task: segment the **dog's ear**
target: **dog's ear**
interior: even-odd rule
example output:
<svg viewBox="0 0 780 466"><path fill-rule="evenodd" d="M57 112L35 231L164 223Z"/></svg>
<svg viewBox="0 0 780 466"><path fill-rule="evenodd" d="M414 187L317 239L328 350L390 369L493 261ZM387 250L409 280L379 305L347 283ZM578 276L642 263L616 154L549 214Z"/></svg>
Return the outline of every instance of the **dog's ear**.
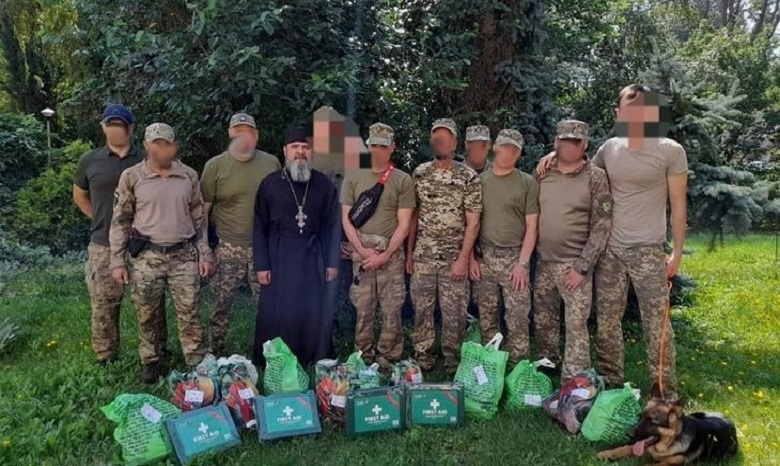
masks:
<svg viewBox="0 0 780 466"><path fill-rule="evenodd" d="M650 395L652 399L662 399L663 397L661 391L660 386L658 382L654 382L652 386L650 391Z"/></svg>
<svg viewBox="0 0 780 466"><path fill-rule="evenodd" d="M682 413L684 408L687 401L685 397L681 397L673 402L672 405L672 409L679 414L681 414Z"/></svg>

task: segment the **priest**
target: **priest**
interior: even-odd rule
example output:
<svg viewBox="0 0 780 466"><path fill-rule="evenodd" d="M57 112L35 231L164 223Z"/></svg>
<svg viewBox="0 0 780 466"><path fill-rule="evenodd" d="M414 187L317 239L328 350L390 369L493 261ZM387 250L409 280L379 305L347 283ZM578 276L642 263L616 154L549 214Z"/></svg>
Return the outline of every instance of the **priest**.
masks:
<svg viewBox="0 0 780 466"><path fill-rule="evenodd" d="M304 366L332 355L332 341L333 303L327 302L326 284L336 279L339 259L340 228L337 190L327 176L311 167L313 155L309 132L300 126L286 131L284 149L285 167L265 178L261 183L256 197L254 223L254 267L261 287L254 342L253 363L263 365L262 346L265 341L278 337L283 339Z"/></svg>

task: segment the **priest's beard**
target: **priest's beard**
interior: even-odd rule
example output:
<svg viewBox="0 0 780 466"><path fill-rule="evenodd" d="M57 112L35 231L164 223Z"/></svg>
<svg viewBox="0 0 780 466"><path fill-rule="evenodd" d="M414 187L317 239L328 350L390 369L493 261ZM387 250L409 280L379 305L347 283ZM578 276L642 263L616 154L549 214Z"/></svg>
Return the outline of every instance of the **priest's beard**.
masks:
<svg viewBox="0 0 780 466"><path fill-rule="evenodd" d="M286 168L292 180L296 182L308 182L311 176L311 169L308 160L304 159L292 159L294 160L286 159L285 164Z"/></svg>

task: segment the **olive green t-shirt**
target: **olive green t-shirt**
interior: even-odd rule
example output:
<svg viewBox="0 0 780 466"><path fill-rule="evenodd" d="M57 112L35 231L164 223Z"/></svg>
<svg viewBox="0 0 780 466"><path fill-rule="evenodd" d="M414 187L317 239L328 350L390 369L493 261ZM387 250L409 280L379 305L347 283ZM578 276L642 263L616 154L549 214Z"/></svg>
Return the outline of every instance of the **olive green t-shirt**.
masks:
<svg viewBox="0 0 780 466"><path fill-rule="evenodd" d="M627 139L614 137L608 140L599 148L593 160L593 164L605 170L608 177L614 203L611 234L609 244L618 247L627 247L655 245L665 242L666 236L666 211L668 196L668 176L687 174L688 168L686 154L684 148L674 140L666 138L647 138L643 149L635 150L628 147Z"/></svg>
<svg viewBox="0 0 780 466"><path fill-rule="evenodd" d="M267 153L257 150L251 160L244 162L238 160L225 152L209 160L206 164L202 175L201 184L204 202L212 204L211 215L215 223L218 236L225 241L240 246L252 246L253 235L254 204L260 182L269 174L279 170L281 166L277 158Z"/></svg>
<svg viewBox="0 0 780 466"><path fill-rule="evenodd" d="M397 213L399 209L415 209L416 203L413 181L408 174L395 168L389 177L386 183L375 212L372 216L359 230L362 234L377 235L390 238L398 226ZM374 173L370 170L360 170L346 175L341 187L340 200L343 206L350 206L354 205L361 193L371 188L378 182L382 175L381 173Z"/></svg>
<svg viewBox="0 0 780 466"><path fill-rule="evenodd" d="M521 247L525 233L525 215L539 214L539 183L530 175L516 169L510 174L498 177L491 170L480 175L482 190L483 206L479 239L481 244L497 247Z"/></svg>

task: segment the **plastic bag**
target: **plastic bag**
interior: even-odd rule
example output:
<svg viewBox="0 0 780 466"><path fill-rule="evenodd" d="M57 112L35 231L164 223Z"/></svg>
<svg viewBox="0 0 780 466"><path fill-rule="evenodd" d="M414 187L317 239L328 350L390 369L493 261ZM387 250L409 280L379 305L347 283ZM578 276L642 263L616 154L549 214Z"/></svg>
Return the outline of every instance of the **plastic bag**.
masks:
<svg viewBox="0 0 780 466"><path fill-rule="evenodd" d="M362 351L358 351L349 355L344 365L346 370L346 374L350 387L355 389L378 388L387 384L386 378L379 372L379 365L375 363L368 367L362 358Z"/></svg>
<svg viewBox="0 0 780 466"><path fill-rule="evenodd" d="M502 334L498 333L484 347L476 343L468 341L464 342L461 348L461 361L453 381L463 383L465 395L465 406L466 414L475 418L492 419L498 411L498 404L503 393L506 366L509 356L508 352L498 350L503 338Z"/></svg>
<svg viewBox="0 0 780 466"><path fill-rule="evenodd" d="M219 393L217 390L218 383L215 377L207 375L201 375L197 372L191 372L181 373L175 370L169 375L169 384L171 396L171 402L176 406L184 411L189 411L214 404L219 401Z"/></svg>
<svg viewBox="0 0 780 466"><path fill-rule="evenodd" d="M629 439L626 432L638 422L642 412L642 408L638 400L640 392L631 388L630 384L626 383L624 388L605 391L599 394L594 404L584 422L581 430L584 437L590 441L614 444L625 444Z"/></svg>
<svg viewBox="0 0 780 466"><path fill-rule="evenodd" d="M222 366L243 364L247 372L251 382L256 385L258 384L259 376L257 368L253 365L251 361L242 355L234 354L228 358L222 357L217 360L217 367L221 368Z"/></svg>
<svg viewBox="0 0 780 466"><path fill-rule="evenodd" d="M315 366L315 381L316 385L315 389L317 397L319 411L325 421L331 423L339 425L343 425L345 421L345 412L347 397L347 393L350 388L346 372L346 367L333 359L325 359L317 362Z"/></svg>
<svg viewBox="0 0 780 466"><path fill-rule="evenodd" d="M115 398L111 404L100 408L108 419L118 424L114 431L114 438L121 445L123 459L126 465L142 465L161 461L170 454L162 435L164 421L179 415L181 411L168 402L147 394L121 394Z"/></svg>
<svg viewBox="0 0 780 466"><path fill-rule="evenodd" d="M481 327L479 319L467 313L468 326L467 328L465 341L470 341L482 345L481 334Z"/></svg>
<svg viewBox="0 0 780 466"><path fill-rule="evenodd" d="M249 368L254 366L250 363L240 362L236 364L224 364L219 366L219 382L222 399L225 400L234 420L238 426L243 426L247 428L251 428L255 426L256 422L254 410L254 397L259 395L259 391L251 379Z"/></svg>
<svg viewBox="0 0 780 466"><path fill-rule="evenodd" d="M263 354L266 360L266 368L263 379L263 383L264 391L266 395L283 392L304 391L309 388L309 378L307 373L303 369L295 356L281 338L277 337L272 340L266 341L263 345Z"/></svg>
<svg viewBox="0 0 780 466"><path fill-rule="evenodd" d="M422 371L418 363L413 359L408 359L392 365L391 380L391 385L400 385L405 383L412 384L416 384L423 383L423 376Z"/></svg>
<svg viewBox="0 0 780 466"><path fill-rule="evenodd" d="M506 403L509 408L514 410L523 409L527 407L542 407L542 401L552 393L552 383L549 377L545 374L538 371L537 368L542 365L555 367L549 360L544 359L533 363L527 360L520 361L506 378L505 382L506 388Z"/></svg>
<svg viewBox="0 0 780 466"><path fill-rule="evenodd" d="M582 424L594 403L598 394L604 387L604 381L592 368L577 374L573 377L561 388L543 402L543 407L548 414L562 424L568 432L575 434L579 432Z"/></svg>

